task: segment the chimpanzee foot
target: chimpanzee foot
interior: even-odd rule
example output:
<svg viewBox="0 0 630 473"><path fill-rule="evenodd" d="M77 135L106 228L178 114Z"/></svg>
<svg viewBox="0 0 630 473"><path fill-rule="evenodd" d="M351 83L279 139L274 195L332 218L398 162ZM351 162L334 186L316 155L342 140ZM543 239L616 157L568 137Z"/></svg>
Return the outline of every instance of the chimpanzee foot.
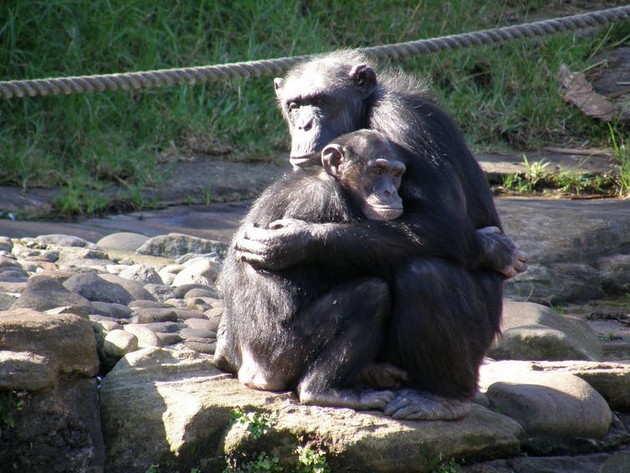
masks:
<svg viewBox="0 0 630 473"><path fill-rule="evenodd" d="M381 362L374 362L364 368L359 375L357 381L375 389L396 389L402 386L406 382L408 381L408 375L406 371L392 364Z"/></svg>
<svg viewBox="0 0 630 473"><path fill-rule="evenodd" d="M326 407L341 407L350 408L358 410L382 410L394 400L394 394L392 391L382 390L374 390L332 389L320 392L310 392L302 388L299 393L299 399L302 404L314 405Z"/></svg>
<svg viewBox="0 0 630 473"><path fill-rule="evenodd" d="M410 389L404 389L396 392L394 399L385 407L384 413L396 419L421 420L455 420L466 416L472 407L470 402L452 399L421 391Z"/></svg>

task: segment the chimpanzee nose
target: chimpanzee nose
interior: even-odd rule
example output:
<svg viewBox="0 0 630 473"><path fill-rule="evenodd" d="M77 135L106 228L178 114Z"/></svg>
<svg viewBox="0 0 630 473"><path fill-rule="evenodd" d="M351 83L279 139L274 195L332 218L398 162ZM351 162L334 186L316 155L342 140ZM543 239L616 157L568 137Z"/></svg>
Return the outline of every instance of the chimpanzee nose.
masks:
<svg viewBox="0 0 630 473"><path fill-rule="evenodd" d="M304 131L308 131L312 128L313 124L313 120L311 119L310 119L309 120L302 124L299 128Z"/></svg>

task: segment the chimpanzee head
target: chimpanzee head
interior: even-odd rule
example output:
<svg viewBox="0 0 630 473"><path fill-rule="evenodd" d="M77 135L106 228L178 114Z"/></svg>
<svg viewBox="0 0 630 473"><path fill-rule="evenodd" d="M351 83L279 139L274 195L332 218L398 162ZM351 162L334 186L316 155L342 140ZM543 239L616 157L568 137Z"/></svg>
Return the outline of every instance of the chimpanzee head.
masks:
<svg viewBox="0 0 630 473"><path fill-rule="evenodd" d="M319 152L326 144L339 135L353 131L366 126L366 101L372 94L377 86L376 74L363 55L350 51L342 51L320 57L297 66L290 71L285 79L276 78L274 82L276 95L284 117L288 124L292 141L290 160L294 167L309 165L320 157L314 153Z"/></svg>
<svg viewBox="0 0 630 473"><path fill-rule="evenodd" d="M397 147L384 138L380 133L372 130L360 130L337 137L321 151L322 164L327 173L335 177L352 197L366 218L374 220L390 220L399 217L403 212L403 205L402 200L398 193L402 178L406 168Z"/></svg>

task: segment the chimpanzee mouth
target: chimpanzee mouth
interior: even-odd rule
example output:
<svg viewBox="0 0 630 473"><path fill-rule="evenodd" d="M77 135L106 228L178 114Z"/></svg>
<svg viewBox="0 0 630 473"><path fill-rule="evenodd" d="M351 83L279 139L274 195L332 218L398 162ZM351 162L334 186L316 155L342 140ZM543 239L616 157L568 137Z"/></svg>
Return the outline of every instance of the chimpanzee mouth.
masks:
<svg viewBox="0 0 630 473"><path fill-rule="evenodd" d="M392 220L402 215L404 209L402 207L398 208L394 207L377 205L372 205L368 207L363 209L364 214L368 219L377 220Z"/></svg>
<svg viewBox="0 0 630 473"><path fill-rule="evenodd" d="M306 155L298 156L290 156L290 164L295 168L302 168L321 164L321 158L319 153L315 153Z"/></svg>

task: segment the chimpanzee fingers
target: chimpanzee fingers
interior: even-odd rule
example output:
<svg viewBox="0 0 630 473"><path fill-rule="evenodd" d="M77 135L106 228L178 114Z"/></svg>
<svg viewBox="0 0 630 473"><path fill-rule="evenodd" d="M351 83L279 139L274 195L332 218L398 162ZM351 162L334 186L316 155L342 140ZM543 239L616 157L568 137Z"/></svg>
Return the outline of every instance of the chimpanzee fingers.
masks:
<svg viewBox="0 0 630 473"><path fill-rule="evenodd" d="M408 399L402 396L398 396L386 405L383 411L385 414L393 418L400 419L408 418L415 410L412 402Z"/></svg>
<svg viewBox="0 0 630 473"><path fill-rule="evenodd" d="M257 242L266 242L273 238L270 231L268 229L264 229L254 225L248 225L242 232L242 236L237 240L240 241L247 240Z"/></svg>
<svg viewBox="0 0 630 473"><path fill-rule="evenodd" d="M280 229L292 226L303 225L307 223L305 221L293 218L285 218L281 219L271 222L268 226L268 228L274 230Z"/></svg>
<svg viewBox="0 0 630 473"><path fill-rule="evenodd" d="M507 279L510 279L516 277L518 273L514 268L513 266L507 266L501 270L501 274Z"/></svg>
<svg viewBox="0 0 630 473"><path fill-rule="evenodd" d="M528 257L524 252L519 250L514 255L515 258L512 262L511 266L507 267L503 272L504 276L509 279L515 277L519 274L525 272L528 268Z"/></svg>
<svg viewBox="0 0 630 473"><path fill-rule="evenodd" d="M370 390L368 391L364 391L360 393L359 398L360 398L359 403L362 409L377 409L381 410L391 403L394 398L394 392L387 390L380 391L374 390Z"/></svg>
<svg viewBox="0 0 630 473"><path fill-rule="evenodd" d="M246 252L236 252L235 256L236 260L241 262L250 264L251 266L258 267L262 267L265 261L265 259L261 256Z"/></svg>
<svg viewBox="0 0 630 473"><path fill-rule="evenodd" d="M486 234L484 233L491 234L501 234L502 232L500 228L495 226L487 226L489 227L484 227L478 230L480 232Z"/></svg>
<svg viewBox="0 0 630 473"><path fill-rule="evenodd" d="M248 257L248 255L257 256L261 256L265 254L267 250L267 245L259 242L250 240L245 238L241 238L234 242L234 248L236 252L237 259L243 261L242 256Z"/></svg>
<svg viewBox="0 0 630 473"><path fill-rule="evenodd" d="M519 273L525 272L528 268L528 264L526 261L518 260L513 264L513 268Z"/></svg>

